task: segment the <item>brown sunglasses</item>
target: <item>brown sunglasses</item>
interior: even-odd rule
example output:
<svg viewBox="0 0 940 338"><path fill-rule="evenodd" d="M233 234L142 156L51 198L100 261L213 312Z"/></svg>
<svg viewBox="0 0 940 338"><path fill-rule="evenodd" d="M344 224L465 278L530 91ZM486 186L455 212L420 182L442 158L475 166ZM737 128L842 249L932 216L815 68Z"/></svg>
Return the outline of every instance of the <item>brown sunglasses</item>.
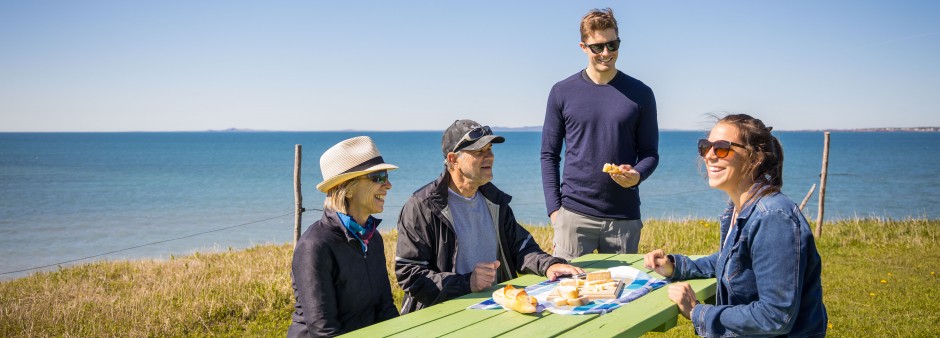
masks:
<svg viewBox="0 0 940 338"><path fill-rule="evenodd" d="M719 158L725 158L731 151L731 147L734 146L744 149L747 149L743 145L728 141L723 140L719 140L714 142L709 141L706 139L699 139L698 142L698 149L700 156L705 157L708 153L710 149L714 148L715 155Z"/></svg>

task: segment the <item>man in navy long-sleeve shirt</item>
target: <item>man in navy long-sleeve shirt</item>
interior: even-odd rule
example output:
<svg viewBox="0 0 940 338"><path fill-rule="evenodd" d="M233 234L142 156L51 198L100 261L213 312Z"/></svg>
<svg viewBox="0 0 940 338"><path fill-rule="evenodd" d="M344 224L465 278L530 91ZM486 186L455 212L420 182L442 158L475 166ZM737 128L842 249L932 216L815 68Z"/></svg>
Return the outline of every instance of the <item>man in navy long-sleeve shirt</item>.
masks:
<svg viewBox="0 0 940 338"><path fill-rule="evenodd" d="M541 154L542 178L547 210L554 229L555 256L571 259L597 250L602 253L636 253L642 226L638 185L652 174L658 163L658 126L655 100L652 90L642 82L617 70L615 65L620 45L617 26L611 9L592 10L581 20L581 47L588 57L588 66L583 70L555 84L549 94L543 130ZM601 171L605 163L617 164L623 173L612 174ZM559 168L563 146L565 150L563 177L560 177Z"/></svg>

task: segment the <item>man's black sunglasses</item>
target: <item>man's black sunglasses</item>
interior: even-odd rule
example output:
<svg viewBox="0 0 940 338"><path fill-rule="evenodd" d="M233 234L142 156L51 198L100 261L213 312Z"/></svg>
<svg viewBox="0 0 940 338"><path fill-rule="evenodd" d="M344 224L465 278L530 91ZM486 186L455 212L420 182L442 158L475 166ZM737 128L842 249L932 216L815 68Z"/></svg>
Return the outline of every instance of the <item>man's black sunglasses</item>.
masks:
<svg viewBox="0 0 940 338"><path fill-rule="evenodd" d="M467 132L461 139L454 147L451 152L456 152L466 146L476 141L484 136L494 134L489 126L483 126L474 128Z"/></svg>
<svg viewBox="0 0 940 338"><path fill-rule="evenodd" d="M618 50L620 45L621 40L618 37L618 39L611 41L601 43L589 44L585 45L590 49L592 53L597 54L603 53L605 46L609 52L614 52Z"/></svg>

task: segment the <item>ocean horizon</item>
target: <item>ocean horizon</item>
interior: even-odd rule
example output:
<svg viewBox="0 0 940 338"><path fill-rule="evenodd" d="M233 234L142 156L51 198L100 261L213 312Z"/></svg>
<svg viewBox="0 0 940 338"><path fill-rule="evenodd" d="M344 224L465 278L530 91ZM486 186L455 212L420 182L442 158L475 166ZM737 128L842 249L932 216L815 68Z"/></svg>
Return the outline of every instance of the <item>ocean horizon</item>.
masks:
<svg viewBox="0 0 940 338"><path fill-rule="evenodd" d="M293 184L294 144L303 145L302 188L304 202L303 229L319 218L324 195L314 188L320 180L319 155L338 141L363 134L373 137L386 161L401 168L390 172L392 187L382 213L380 230L394 230L400 209L411 193L443 173L439 131L386 132L362 131L328 132L256 131L250 132L0 132L0 274L0 280L17 277L33 272L7 273L61 262L116 251L93 259L163 258L195 251L245 247L263 243L284 243L292 240L294 200ZM825 207L825 220L853 218L940 218L940 181L933 170L940 165L940 133L906 132L832 132ZM727 201L723 193L708 188L701 171L694 141L706 135L704 131L662 131L659 168L640 186L643 219L715 219ZM499 130L508 141L495 146L494 184L514 197L511 205L519 222L547 225L539 161L540 132ZM823 132L775 132L785 148L784 193L799 204L813 183L819 183L823 143ZM815 221L818 187L803 212L811 223Z"/></svg>

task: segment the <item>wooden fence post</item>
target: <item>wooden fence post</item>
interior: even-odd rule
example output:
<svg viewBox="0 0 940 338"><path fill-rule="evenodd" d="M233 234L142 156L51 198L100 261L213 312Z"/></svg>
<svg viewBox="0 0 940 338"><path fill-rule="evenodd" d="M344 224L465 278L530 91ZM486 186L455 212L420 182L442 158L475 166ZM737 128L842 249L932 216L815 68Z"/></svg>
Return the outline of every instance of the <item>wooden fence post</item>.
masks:
<svg viewBox="0 0 940 338"><path fill-rule="evenodd" d="M828 161L830 138L830 132L824 132L824 145L822 165L822 169L820 179L820 189L818 202L817 219L816 226L814 234L817 238L821 237L823 223L824 209L824 200L826 188Z"/></svg>
<svg viewBox="0 0 940 338"><path fill-rule="evenodd" d="M301 182L300 181L301 174L302 144L296 144L295 147L294 181L295 209L294 232L294 243L295 247L299 239L301 232L302 212L304 211L302 204Z"/></svg>
<svg viewBox="0 0 940 338"><path fill-rule="evenodd" d="M811 187L811 188L805 196L799 206L799 210L802 211L805 206L810 198L815 189L817 185L814 183Z"/></svg>

